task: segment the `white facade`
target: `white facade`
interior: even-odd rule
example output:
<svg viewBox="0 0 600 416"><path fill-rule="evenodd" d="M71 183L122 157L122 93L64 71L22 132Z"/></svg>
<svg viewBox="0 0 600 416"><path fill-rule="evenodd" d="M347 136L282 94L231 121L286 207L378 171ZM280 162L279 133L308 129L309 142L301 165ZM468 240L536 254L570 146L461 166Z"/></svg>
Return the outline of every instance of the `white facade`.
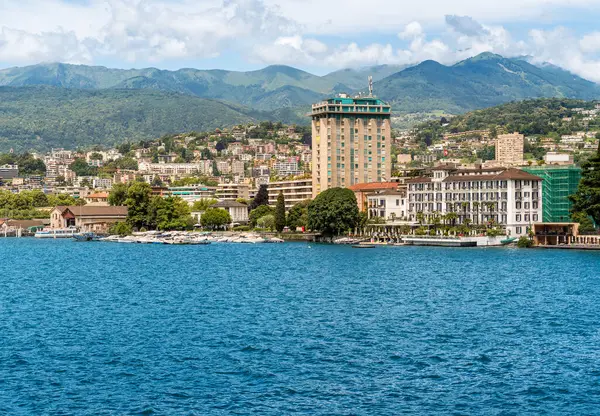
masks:
<svg viewBox="0 0 600 416"><path fill-rule="evenodd" d="M368 200L367 211L369 219L380 217L387 221L404 220L407 216L408 212L407 208L406 197L403 193L395 191L384 191L378 194L369 195L367 199Z"/></svg>
<svg viewBox="0 0 600 416"><path fill-rule="evenodd" d="M416 220L418 213L423 213L426 221L434 215L444 215L450 212L457 213L456 224L463 224L467 219L474 225L484 224L492 220L506 229L507 235L516 236L526 235L528 229L533 223L542 221L542 179L517 169L505 169L455 170L447 169L433 170L433 178L417 178L407 181L408 189L408 214L410 220Z"/></svg>
<svg viewBox="0 0 600 416"><path fill-rule="evenodd" d="M269 201L269 205L274 206L276 205L279 192L282 192L284 196L286 210L289 210L293 205L306 200L312 199L313 190L312 187L312 180L310 177L309 179L305 179L285 181L271 182L267 184L268 195Z"/></svg>

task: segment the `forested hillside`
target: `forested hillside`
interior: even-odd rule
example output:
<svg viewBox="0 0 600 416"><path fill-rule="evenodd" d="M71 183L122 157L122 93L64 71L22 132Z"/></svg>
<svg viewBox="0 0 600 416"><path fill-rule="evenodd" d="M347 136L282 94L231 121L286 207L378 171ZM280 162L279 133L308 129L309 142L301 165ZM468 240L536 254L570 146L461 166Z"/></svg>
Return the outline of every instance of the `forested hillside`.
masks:
<svg viewBox="0 0 600 416"><path fill-rule="evenodd" d="M148 90L105 90L97 91L44 87L24 87L18 88L0 87L0 151L14 150L19 151L32 149L43 150L55 147L72 148L97 144L110 145L129 141L153 138L169 133L176 133L188 131L202 131L248 122L273 119L273 114L253 110L237 105L180 94ZM277 114L276 118L297 117L294 113Z"/></svg>

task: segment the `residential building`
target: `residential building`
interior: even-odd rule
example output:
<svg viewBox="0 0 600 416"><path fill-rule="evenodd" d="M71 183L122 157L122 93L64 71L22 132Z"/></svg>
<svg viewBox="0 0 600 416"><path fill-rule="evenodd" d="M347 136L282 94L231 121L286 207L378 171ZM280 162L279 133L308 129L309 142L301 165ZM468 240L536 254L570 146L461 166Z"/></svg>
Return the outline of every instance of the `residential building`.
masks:
<svg viewBox="0 0 600 416"><path fill-rule="evenodd" d="M450 167L439 167L432 170L433 177L421 177L407 180L408 190L408 215L410 220L416 220L420 212L427 222L435 216L456 213L457 217L457 224L462 224L467 220L476 225L487 223L493 221L504 228L508 235L517 236L526 235L531 224L542 220L543 207L542 200L542 178L521 170L509 168L469 169L458 169Z"/></svg>
<svg viewBox="0 0 600 416"><path fill-rule="evenodd" d="M217 169L220 173L225 174L231 173L231 167L230 163L226 160L222 160L224 161L217 161L216 164Z"/></svg>
<svg viewBox="0 0 600 416"><path fill-rule="evenodd" d="M232 221L231 225L237 225L244 224L248 223L249 218L248 215L248 206L244 204L234 201L225 200L217 203L212 206L214 208L219 208L224 209L229 212L231 217Z"/></svg>
<svg viewBox="0 0 600 416"><path fill-rule="evenodd" d="M391 178L391 106L372 96L366 97L350 98L344 94L336 98L331 98L312 106L312 163L313 197L325 190L334 187L347 187L358 183L379 182Z"/></svg>
<svg viewBox="0 0 600 416"><path fill-rule="evenodd" d="M112 188L113 180L109 178L99 178L97 177L93 179L92 184L94 188L99 189L108 189Z"/></svg>
<svg viewBox="0 0 600 416"><path fill-rule="evenodd" d="M240 183L223 183L218 185L216 193L216 197L221 201L225 200L234 201L240 198L245 199L249 199L249 185Z"/></svg>
<svg viewBox="0 0 600 416"><path fill-rule="evenodd" d="M371 183L365 183L357 184L347 187L354 192L357 200L358 207L361 212L366 212L368 207L368 197L373 194L380 192L387 191L398 191L400 184L397 182L375 182Z"/></svg>
<svg viewBox="0 0 600 416"><path fill-rule="evenodd" d="M213 170L207 171L207 166L213 166L204 162L212 162L210 161L203 161L199 163L149 163L143 162L139 164L139 169L140 173L154 174L172 176L189 176L197 173L206 174L211 174Z"/></svg>
<svg viewBox="0 0 600 416"><path fill-rule="evenodd" d="M96 193L89 194L84 198L87 204L100 205L108 206L108 202L109 194L108 192L94 192Z"/></svg>
<svg viewBox="0 0 600 416"><path fill-rule="evenodd" d="M57 206L51 211L50 222L51 228L57 229L71 227L77 227L85 232L92 232L105 233L114 223L125 221L127 217L127 206L103 206L85 205L83 206Z"/></svg>
<svg viewBox="0 0 600 416"><path fill-rule="evenodd" d="M0 167L0 180L8 179L12 179L18 176L19 172L19 169L18 165L3 165L1 166Z"/></svg>
<svg viewBox="0 0 600 416"><path fill-rule="evenodd" d="M312 189L312 178L302 179L285 181L269 182L267 185L269 205L274 206L276 205L278 196L280 192L283 192L286 210L289 210L291 207L300 202L311 199L313 194Z"/></svg>
<svg viewBox="0 0 600 416"><path fill-rule="evenodd" d="M500 164L508 166L517 166L523 164L524 140L524 135L517 133L509 134L498 135L496 141L495 153L496 155L495 160Z"/></svg>
<svg viewBox="0 0 600 416"><path fill-rule="evenodd" d="M188 185L190 186L169 187L165 194L168 196L177 196L183 199L191 205L196 201L203 199L214 199L218 187L213 186L199 185Z"/></svg>
<svg viewBox="0 0 600 416"><path fill-rule="evenodd" d="M377 218L381 218L387 221L393 221L407 219L407 212L406 195L405 193L390 189L391 190L385 190L368 196L368 208L367 213L369 219Z"/></svg>
<svg viewBox="0 0 600 416"><path fill-rule="evenodd" d="M403 165L407 164L411 162L412 162L412 156L409 154L398 154L397 157L397 163Z"/></svg>
<svg viewBox="0 0 600 416"><path fill-rule="evenodd" d="M570 221L570 211L572 204L568 197L576 192L581 178L581 168L574 166L559 166L545 165L547 166L524 167L523 170L539 177L543 179L542 188L543 208L542 221L550 223L558 222L559 223Z"/></svg>
<svg viewBox="0 0 600 416"><path fill-rule="evenodd" d="M299 169L297 160L293 159L292 160L282 161L278 161L273 164L273 168L277 173L279 177L295 176L304 173Z"/></svg>
<svg viewBox="0 0 600 416"><path fill-rule="evenodd" d="M233 160L231 163L231 173L235 175L244 175L245 171L245 164L243 161L239 160Z"/></svg>
<svg viewBox="0 0 600 416"><path fill-rule="evenodd" d="M572 165L574 160L572 154L566 153L548 152L544 157L545 164L550 165Z"/></svg>

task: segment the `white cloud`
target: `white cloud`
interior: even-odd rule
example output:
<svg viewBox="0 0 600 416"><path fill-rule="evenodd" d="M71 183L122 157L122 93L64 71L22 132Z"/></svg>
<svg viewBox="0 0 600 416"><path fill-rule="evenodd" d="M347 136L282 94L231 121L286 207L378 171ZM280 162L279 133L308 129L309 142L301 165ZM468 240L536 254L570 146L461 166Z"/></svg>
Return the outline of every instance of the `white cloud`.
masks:
<svg viewBox="0 0 600 416"><path fill-rule="evenodd" d="M586 53L594 53L600 51L600 32L594 32L584 36L579 43L582 51Z"/></svg>
<svg viewBox="0 0 600 416"><path fill-rule="evenodd" d="M279 63L336 69L342 67L378 64L414 64L431 58L447 65L488 50L506 56L532 55L538 61L547 61L590 79L600 81L600 31L579 37L563 27L546 31L532 30L526 38L516 39L501 25L502 21L536 22L540 16L551 15L564 5L564 0L503 0L492 7L480 0L425 0L398 4L385 0L371 0L366 7L364 2L305 0L88 0L84 3L61 0L4 0L0 17L0 63L25 64L49 61L92 63L103 60L132 63L211 58L226 52L242 55L250 61L271 64ZM600 11L599 0L569 0L570 10Z"/></svg>
<svg viewBox="0 0 600 416"><path fill-rule="evenodd" d="M104 56L131 61L158 61L174 58L204 58L216 56L234 44L242 48L261 39L274 37L295 32L296 23L279 15L276 10L265 6L262 0L241 0L205 1L181 0L174 2L159 0L94 0L87 6L73 6L57 0L49 0L49 5L44 5L44 0L28 0L20 6L13 0L8 0L9 4L0 16L0 28L3 34L0 40L0 61L19 63L34 62L41 59L71 62L85 62ZM19 42L27 41L27 47L20 51Z"/></svg>

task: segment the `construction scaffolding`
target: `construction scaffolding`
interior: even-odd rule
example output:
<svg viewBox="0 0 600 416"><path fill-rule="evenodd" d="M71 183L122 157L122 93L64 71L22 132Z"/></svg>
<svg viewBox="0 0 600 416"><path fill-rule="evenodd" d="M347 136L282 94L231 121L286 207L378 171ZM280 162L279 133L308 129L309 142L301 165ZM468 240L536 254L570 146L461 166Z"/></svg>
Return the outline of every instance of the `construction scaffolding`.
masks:
<svg viewBox="0 0 600 416"><path fill-rule="evenodd" d="M581 168L574 166L561 166L546 165L542 166L523 167L522 170L543 178L542 193L543 222L566 222L570 221L570 209L572 205L568 197L576 192L581 176Z"/></svg>

